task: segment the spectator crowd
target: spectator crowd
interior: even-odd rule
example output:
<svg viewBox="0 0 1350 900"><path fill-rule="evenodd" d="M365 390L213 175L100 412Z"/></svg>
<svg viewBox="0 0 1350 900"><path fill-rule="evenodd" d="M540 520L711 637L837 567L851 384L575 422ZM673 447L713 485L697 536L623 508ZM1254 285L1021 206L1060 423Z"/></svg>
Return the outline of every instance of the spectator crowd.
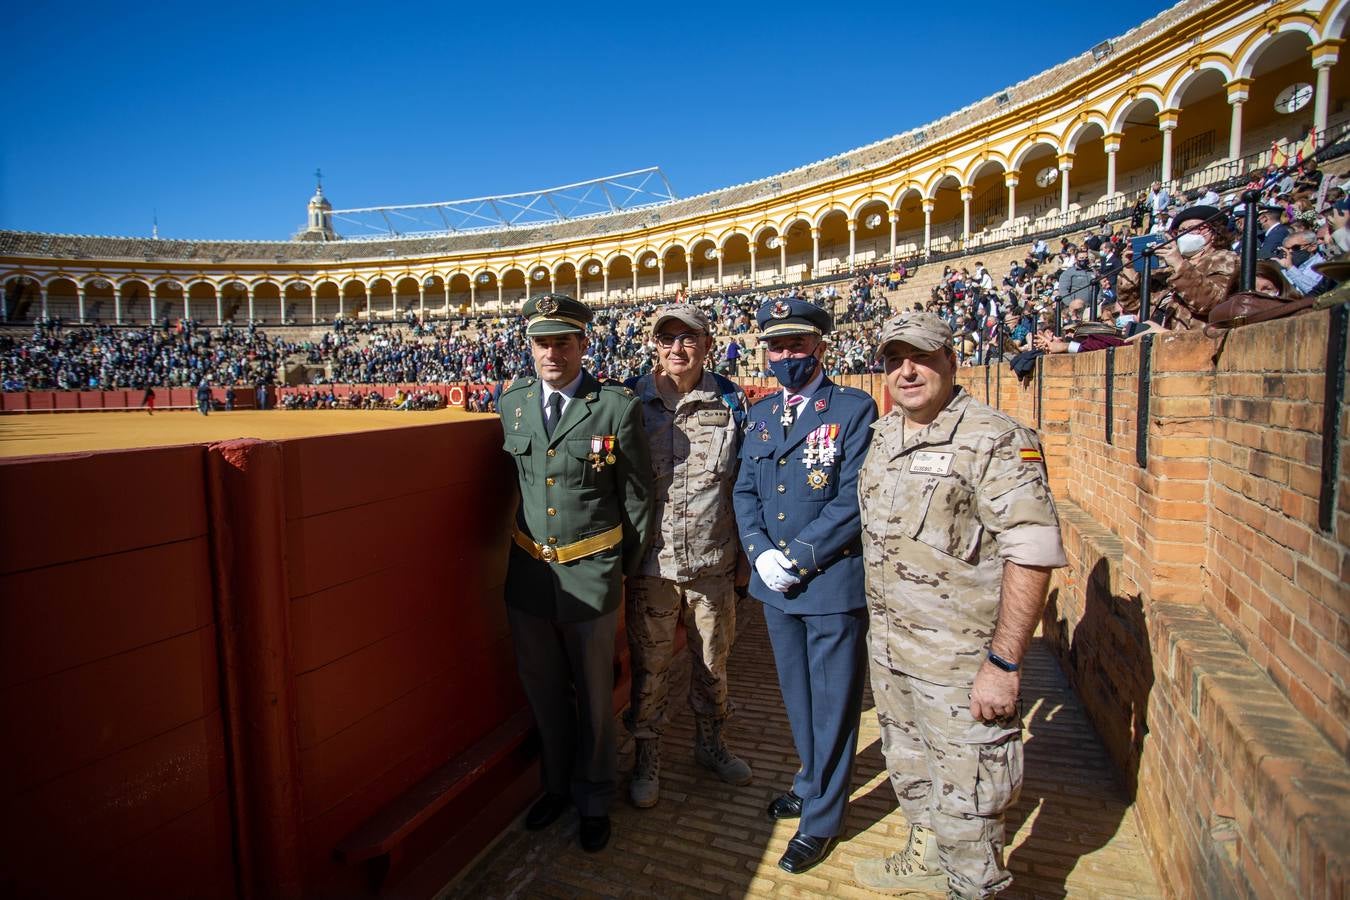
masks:
<svg viewBox="0 0 1350 900"><path fill-rule="evenodd" d="M941 315L952 327L963 366L1005 359L1022 375L1029 374L1038 355L1113 347L1146 330L1204 327L1216 306L1238 290L1242 197L1249 190L1259 194L1257 291L1286 301L1321 294L1335 284L1317 265L1350 250L1350 204L1343 179L1329 178L1313 162L1254 171L1243 189L1224 197L1207 188L1174 197L1162 183L1141 194L1128 219L1098 223L1055 246L1040 238L1002 273L976 262L973 268L944 266L926 299L913 305ZM334 408L340 399L323 384L506 382L533 369L530 351L520 318L463 318L430 323L410 313L399 323L338 321L317 340L272 339L254 326L207 329L191 321L141 328L63 325L59 320L38 323L28 338L0 334L0 377L4 390L58 390L278 383L284 366L304 368L298 380L316 386L283 398L287 408ZM832 338L826 363L831 375L877 372L876 347L880 326L894 311L888 296L915 274L913 263L898 263L888 270L859 274L849 282L766 293L720 294L698 298L716 339L715 368L728 376L763 375L747 342L757 307L771 296L802 297L830 310L840 327ZM645 374L655 357L649 330L657 303L629 303L599 308L589 328L588 369L600 377L622 381ZM435 391L396 399L399 408L432 408L445 402ZM1143 256L1151 256L1150 307L1142 318ZM364 407L390 405L374 393L343 402ZM491 392L481 390L468 399L475 408L491 408Z"/></svg>

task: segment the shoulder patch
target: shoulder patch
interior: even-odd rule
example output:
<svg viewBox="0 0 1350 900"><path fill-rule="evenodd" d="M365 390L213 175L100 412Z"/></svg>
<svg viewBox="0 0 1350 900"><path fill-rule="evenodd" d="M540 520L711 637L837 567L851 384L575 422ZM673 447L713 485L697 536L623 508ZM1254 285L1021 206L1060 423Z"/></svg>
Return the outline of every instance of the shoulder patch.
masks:
<svg viewBox="0 0 1350 900"><path fill-rule="evenodd" d="M502 391L503 396L506 394L521 388L529 386L534 384L535 379L530 377L524 377L517 379Z"/></svg>
<svg viewBox="0 0 1350 900"><path fill-rule="evenodd" d="M635 396L634 391L621 383L614 381L606 381L601 384L602 389L622 394L627 397L631 397Z"/></svg>

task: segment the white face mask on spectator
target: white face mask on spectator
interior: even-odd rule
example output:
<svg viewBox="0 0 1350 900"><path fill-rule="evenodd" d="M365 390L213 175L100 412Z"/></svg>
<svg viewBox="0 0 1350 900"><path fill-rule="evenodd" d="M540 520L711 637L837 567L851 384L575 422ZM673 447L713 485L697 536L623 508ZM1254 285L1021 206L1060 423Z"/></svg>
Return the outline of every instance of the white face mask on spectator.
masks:
<svg viewBox="0 0 1350 900"><path fill-rule="evenodd" d="M1176 245L1178 250L1183 257L1191 257L1202 251L1207 244L1207 240L1203 235L1191 232L1187 232L1179 236L1176 241Z"/></svg>

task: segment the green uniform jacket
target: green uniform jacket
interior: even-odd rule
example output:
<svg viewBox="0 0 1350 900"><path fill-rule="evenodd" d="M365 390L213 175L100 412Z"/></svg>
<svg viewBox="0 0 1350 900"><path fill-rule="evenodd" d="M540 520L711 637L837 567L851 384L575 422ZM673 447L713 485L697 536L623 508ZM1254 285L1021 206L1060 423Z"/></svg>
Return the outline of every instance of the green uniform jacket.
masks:
<svg viewBox="0 0 1350 900"><path fill-rule="evenodd" d="M617 384L603 384L586 371L551 438L546 435L542 405L542 385L536 377L518 379L500 397L499 408L504 430L504 448L515 462L521 499L515 520L522 531L538 543L562 547L622 525L624 541L615 547L569 563L548 563L534 558L512 541L505 593L507 603L516 609L561 622L581 621L614 611L622 601L622 575L635 573L651 537L654 481L640 403L632 391ZM596 469L591 458L593 436L614 436L615 463Z"/></svg>

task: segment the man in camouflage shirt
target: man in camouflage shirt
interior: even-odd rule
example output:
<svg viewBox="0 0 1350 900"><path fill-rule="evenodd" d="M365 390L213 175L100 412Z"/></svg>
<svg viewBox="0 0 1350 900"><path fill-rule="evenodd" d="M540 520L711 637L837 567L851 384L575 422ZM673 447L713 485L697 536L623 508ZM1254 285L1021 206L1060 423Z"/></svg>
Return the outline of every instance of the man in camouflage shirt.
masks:
<svg viewBox="0 0 1350 900"><path fill-rule="evenodd" d="M626 625L633 667L630 704L625 723L636 739L636 759L629 794L635 807L652 808L659 800L660 736L668 717L668 679L676 622L683 611L692 665L688 698L697 724L696 761L730 784L749 784L751 768L727 749L721 732L730 712L725 665L735 633L734 579L737 554L735 520L731 499L746 401L736 384L703 368L713 343L705 315L693 305L674 305L659 311L652 331L657 350L657 369L630 384L641 404L655 478L656 530L637 575L627 582Z"/></svg>
<svg viewBox="0 0 1350 900"><path fill-rule="evenodd" d="M887 892L948 890L955 897L989 897L1008 887L1012 877L1003 865L1004 811L1019 797L1022 775L1020 665L1043 608L1051 569L1067 564L1036 433L970 396L955 384L956 360L948 324L930 313L907 313L887 321L881 333L879 349L895 409L874 424L875 434L858 482L870 620L871 677L889 775L911 832L903 850L885 858L856 863L855 878L863 886Z"/></svg>

